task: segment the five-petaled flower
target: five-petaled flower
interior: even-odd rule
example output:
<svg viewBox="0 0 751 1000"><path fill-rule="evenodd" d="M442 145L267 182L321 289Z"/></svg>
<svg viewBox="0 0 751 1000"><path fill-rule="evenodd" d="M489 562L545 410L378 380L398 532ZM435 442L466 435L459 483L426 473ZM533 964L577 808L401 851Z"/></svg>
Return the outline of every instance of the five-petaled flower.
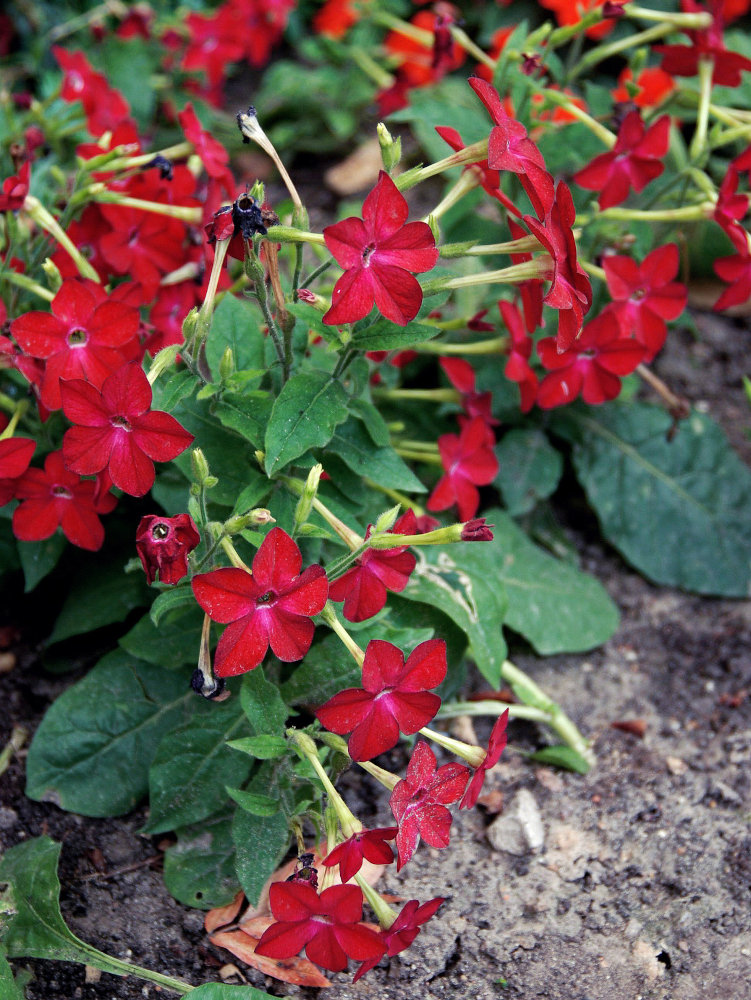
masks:
<svg viewBox="0 0 751 1000"><path fill-rule="evenodd" d="M386 946L386 954L391 958L411 945L420 932L421 926L433 917L445 900L445 897L437 897L421 905L418 900L410 900L406 903L389 928L381 931L380 935ZM364 961L352 979L354 983L376 965L379 959L374 958Z"/></svg>
<svg viewBox="0 0 751 1000"><path fill-rule="evenodd" d="M265 931L255 949L256 954L278 959L290 958L304 948L309 959L323 968L333 971L346 969L348 957L360 961L381 958L387 947L378 933L361 923L363 898L361 889L355 885L335 885L324 890L320 895L311 886L297 882L275 882L269 888L269 904L276 922Z"/></svg>
<svg viewBox="0 0 751 1000"><path fill-rule="evenodd" d="M364 859L375 865L389 865L394 859L393 851L386 842L394 839L397 833L397 827L389 827L370 830L364 829L339 844L323 859L322 864L327 867L339 866L339 875L342 883L348 882L360 870Z"/></svg>
<svg viewBox="0 0 751 1000"><path fill-rule="evenodd" d="M437 848L448 847L452 817L447 806L461 798L465 790L470 773L466 766L457 762L448 763L437 768L435 755L427 743L420 741L415 747L404 778L397 783L390 799L390 806L399 826L396 842L398 851L397 871L401 869L412 856L421 838L430 846Z"/></svg>
<svg viewBox="0 0 751 1000"><path fill-rule="evenodd" d="M369 642L365 654L362 671L363 688L348 688L339 692L317 710L316 715L324 727L340 735L352 732L348 746L349 756L356 761L370 760L395 746L401 733L408 735L415 733L433 719L441 703L440 698L429 691L442 683L447 669L445 640L431 639L419 644L405 661L404 654L390 642L375 639Z"/></svg>
<svg viewBox="0 0 751 1000"><path fill-rule="evenodd" d="M149 584L153 584L158 570L160 582L165 584L174 585L188 573L187 555L200 543L200 536L193 520L187 512L172 517L161 517L157 515L146 515L141 518L136 533L136 548Z"/></svg>
<svg viewBox="0 0 751 1000"><path fill-rule="evenodd" d="M290 662L302 659L309 650L314 634L314 626L311 617L321 612L328 597L328 582L323 566L311 565L301 573L302 556L296 543L283 529L276 527L269 532L254 557L251 572L236 567L222 568L194 577L192 585L194 595L200 606L214 621L228 625L217 646L214 668L218 677L234 676L253 669L263 660L269 647L280 660Z"/></svg>
<svg viewBox="0 0 751 1000"><path fill-rule="evenodd" d="M480 502L477 486L491 484L498 471L498 460L493 450L494 438L492 430L479 415L465 422L459 434L448 434L438 437L438 445L445 473L437 483L427 503L428 510L441 511L457 503L460 519L466 521L474 517Z"/></svg>
<svg viewBox="0 0 751 1000"><path fill-rule="evenodd" d="M15 489L18 480L26 471L35 450L36 444L35 440L24 438L9 438L0 441L0 507L10 502L15 496Z"/></svg>
<svg viewBox="0 0 751 1000"><path fill-rule="evenodd" d="M405 589L416 564L416 557L403 546L397 546L386 550L366 549L358 558L355 564L340 577L330 584L329 597L333 602L344 601L343 614L348 621L359 622L374 616L385 606L388 591L399 593ZM410 509L397 519L391 531L395 534L418 534L415 513ZM370 524L366 533L366 540L373 530Z"/></svg>
<svg viewBox="0 0 751 1000"><path fill-rule="evenodd" d="M422 303L422 290L412 272L421 273L431 270L439 257L431 228L424 222L407 222L408 205L389 175L381 171L376 185L363 202L363 218L350 217L323 229L323 234L328 250L346 271L337 281L332 294L332 305L323 318L324 323L333 325L357 321L367 316L374 304L384 317L403 327L415 317Z"/></svg>
<svg viewBox="0 0 751 1000"><path fill-rule="evenodd" d="M130 495L143 496L151 489L155 478L154 461L170 461L183 452L193 440L193 435L184 429L173 416L163 411L151 411L152 390L144 371L137 362L130 362L106 378L100 390L90 383L77 378L61 382L63 411L74 426L66 432L63 441L63 453L67 469L82 475L96 474L106 469L114 485Z"/></svg>

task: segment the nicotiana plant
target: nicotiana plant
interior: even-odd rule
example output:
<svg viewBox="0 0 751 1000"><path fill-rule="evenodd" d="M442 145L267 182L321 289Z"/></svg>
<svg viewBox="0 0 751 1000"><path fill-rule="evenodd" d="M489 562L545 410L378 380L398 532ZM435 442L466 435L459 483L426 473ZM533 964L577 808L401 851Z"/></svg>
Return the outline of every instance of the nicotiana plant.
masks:
<svg viewBox="0 0 751 1000"><path fill-rule="evenodd" d="M182 134L157 148L123 94L77 49L54 49L63 80L45 96L14 94L5 121L14 169L3 182L0 491L5 566L22 572L27 591L66 572L71 546L92 554L66 596L47 648L127 618L119 643L50 707L26 758L29 796L90 816L125 814L148 795L147 834L175 834L164 860L165 883L178 900L207 910L210 938L278 978L320 986L354 960L357 978L409 946L444 900L409 900L395 911L375 888L382 867L407 865L421 843L448 848L454 808L474 808L516 717L537 722L553 737L533 758L583 772L594 762L592 749L571 718L508 657L504 628L521 636L540 654L583 651L606 641L617 625L617 609L597 581L580 571L549 507L568 457L607 538L634 566L656 582L732 597L748 592L751 542L746 510L751 478L713 422L670 391L651 367L688 300L680 269L689 226L723 236L721 309L748 299L751 245L747 228L751 117L744 82L751 59L726 46L722 4L685 3L681 14L607 2L559 27L514 25L480 49L445 3L403 22L387 4L327 2L315 15L318 43L352 55L394 123L410 123L428 163L404 165L394 125L376 128L383 166L362 201L318 232L254 106L237 113L240 135L272 157L289 197L270 205L262 182L236 183L226 146L200 120L193 101L165 108ZM209 15L190 14L182 33L146 9L127 11L113 45L169 39L168 62L202 100L218 104L228 64L243 57L262 64L295 5L229 0ZM57 909L57 846L43 837L5 853L5 954L81 960L119 974L130 971L183 993L189 985L109 959L69 934ZM392 820L356 816L335 784L346 767L387 789ZM483 748L448 736L441 721L459 715L490 715L493 727ZM467 653L492 691L477 701L460 700ZM592 73L613 58L624 64L617 97ZM398 774L374 761L404 738L406 764ZM468 56L479 63L469 80L451 74ZM375 59L358 40L381 31ZM660 405L633 399L640 379ZM237 30L260 12L267 18L248 35ZM416 188L425 217L409 219ZM0 976L22 995L3 959ZM292 843L297 859L279 869Z"/></svg>

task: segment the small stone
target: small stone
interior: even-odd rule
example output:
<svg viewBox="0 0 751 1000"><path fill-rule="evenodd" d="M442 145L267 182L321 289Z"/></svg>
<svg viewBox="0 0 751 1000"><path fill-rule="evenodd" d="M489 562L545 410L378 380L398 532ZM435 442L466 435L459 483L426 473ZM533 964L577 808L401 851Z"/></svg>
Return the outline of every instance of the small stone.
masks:
<svg viewBox="0 0 751 1000"><path fill-rule="evenodd" d="M102 970L86 964L85 969L85 982L89 984L99 983L102 975Z"/></svg>
<svg viewBox="0 0 751 1000"><path fill-rule="evenodd" d="M488 827L486 834L491 845L494 849L521 856L541 849L544 843L544 830L539 808L533 795L527 789L521 789L510 803L509 808Z"/></svg>
<svg viewBox="0 0 751 1000"><path fill-rule="evenodd" d="M688 764L683 760L679 758L671 756L668 756L665 761L668 771L675 776L680 776L686 773L688 769Z"/></svg>

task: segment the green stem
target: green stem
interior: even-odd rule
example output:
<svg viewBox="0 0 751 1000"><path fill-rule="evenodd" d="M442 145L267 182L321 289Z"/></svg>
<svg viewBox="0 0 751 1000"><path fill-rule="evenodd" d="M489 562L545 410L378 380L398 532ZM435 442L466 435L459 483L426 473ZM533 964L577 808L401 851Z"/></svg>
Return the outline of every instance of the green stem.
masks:
<svg viewBox="0 0 751 1000"><path fill-rule="evenodd" d="M455 355L492 355L505 353L509 343L509 338L503 336L485 340L467 343L445 343L430 341L412 345L411 349L421 353L450 356Z"/></svg>
<svg viewBox="0 0 751 1000"><path fill-rule="evenodd" d="M427 179L440 174L453 167L481 161L487 158L488 148L488 140L484 139L473 144L425 167L414 168L393 179L397 187L401 191L407 190Z"/></svg>
<svg viewBox="0 0 751 1000"><path fill-rule="evenodd" d="M671 222L692 221L699 221L712 217L715 206L707 201L696 205L683 206L678 208L655 210L642 210L616 207L608 208L597 213L596 219L613 219L625 221ZM580 221L584 222L591 221L591 217L581 216Z"/></svg>
<svg viewBox="0 0 751 1000"><path fill-rule="evenodd" d="M325 240L322 234L305 231L286 226L278 225L270 226L267 232L267 238L276 242L289 243L310 243L325 246Z"/></svg>
<svg viewBox="0 0 751 1000"><path fill-rule="evenodd" d="M636 46L647 45L655 40L673 32L675 28L670 24L660 24L617 40L597 46L584 55L568 75L568 82L573 80L602 61L625 50ZM628 12L628 7L624 8Z"/></svg>
<svg viewBox="0 0 751 1000"><path fill-rule="evenodd" d="M552 265L549 256L540 257L504 268L492 271L487 271L451 278L439 277L425 282L422 287L424 296L438 293L445 290L487 285L494 283L509 284L519 284L531 279L546 280L550 277Z"/></svg>
<svg viewBox="0 0 751 1000"><path fill-rule="evenodd" d="M449 30L455 42L466 52L479 62L494 71L496 66L496 61L479 47L461 28L456 25L451 25Z"/></svg>
<svg viewBox="0 0 751 1000"><path fill-rule="evenodd" d="M0 281L6 281L32 293L50 302L54 299L55 295L51 290L47 289L26 275L20 273L9 268L0 273Z"/></svg>
<svg viewBox="0 0 751 1000"><path fill-rule="evenodd" d="M82 277L87 278L100 284L101 280L97 272L64 231L59 223L35 197L27 195L24 201L23 209L38 225L48 233L63 247L73 260Z"/></svg>
<svg viewBox="0 0 751 1000"><path fill-rule="evenodd" d="M425 510L412 499L397 490L391 489L371 480L366 477L363 482L366 486L379 492L395 502L400 504L406 509L412 509L416 517L424 516Z"/></svg>
<svg viewBox="0 0 751 1000"><path fill-rule="evenodd" d="M689 149L689 155L692 160L698 160L705 151L709 119L709 110L713 86L712 79L714 67L714 59L699 58L698 68L700 95L695 131Z"/></svg>
<svg viewBox="0 0 751 1000"><path fill-rule="evenodd" d="M442 462L440 455L421 451L414 451L396 446L395 450L399 456L406 460L414 461L441 466Z"/></svg>

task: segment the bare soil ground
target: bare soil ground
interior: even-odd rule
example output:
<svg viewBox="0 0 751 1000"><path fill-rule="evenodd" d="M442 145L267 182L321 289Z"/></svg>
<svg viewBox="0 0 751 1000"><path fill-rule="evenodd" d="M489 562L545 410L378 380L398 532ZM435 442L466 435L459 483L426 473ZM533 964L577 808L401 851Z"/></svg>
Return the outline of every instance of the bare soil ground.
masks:
<svg viewBox="0 0 751 1000"><path fill-rule="evenodd" d="M512 649L514 659L537 679L593 739L598 763L586 777L531 765L509 751L490 777L505 801L498 835L487 835L494 818L480 809L456 817L450 849L440 852L422 847L399 877L390 870L382 888L406 898L449 897L446 906L406 953L382 965L354 986L346 975L334 976L331 995L346 1000L550 998L556 1000L744 1000L751 995L751 606L746 602L700 598L645 583L599 540L595 525L580 513L569 526L583 554L583 567L599 576L622 611L622 625L608 645L586 656L538 659L522 646ZM90 820L24 799L22 756L0 779L0 843L6 847L44 832L62 841L62 909L74 933L106 951L197 984L219 979L219 968L232 957L206 944L200 912L188 910L170 899L161 882L158 839L139 836L144 810L116 820ZM678 331L656 367L669 383L718 418L745 459L751 461L750 416L742 395L741 374L749 370L748 326L699 315L700 340ZM18 647L18 666L0 678L2 741L17 722L33 730L51 699L76 677L46 675L28 646L39 638L28 632ZM125 1000L168 995L155 986L105 975L87 978L82 967L28 960L34 979L28 988L29 1000ZM539 849L516 847L509 825L523 792L539 809L545 840ZM245 968L247 981L274 994L310 1000L316 991L284 986ZM385 824L390 818L385 796L366 786L363 807ZM511 744L522 749L537 747L540 734L526 724L511 725ZM611 727L618 720L644 720L644 738ZM481 739L490 725L476 722Z"/></svg>

